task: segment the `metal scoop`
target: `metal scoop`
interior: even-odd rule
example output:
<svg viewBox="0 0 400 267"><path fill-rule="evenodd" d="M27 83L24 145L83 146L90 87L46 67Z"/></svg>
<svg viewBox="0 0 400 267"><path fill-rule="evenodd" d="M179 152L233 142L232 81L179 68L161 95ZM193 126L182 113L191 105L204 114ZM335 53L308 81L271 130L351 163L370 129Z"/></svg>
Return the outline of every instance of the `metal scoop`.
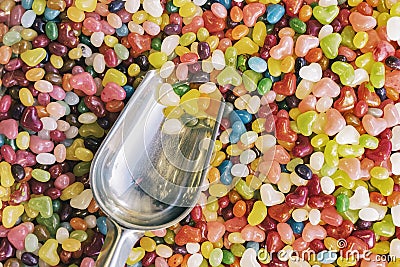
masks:
<svg viewBox="0 0 400 267"><path fill-rule="evenodd" d="M157 88L162 84L163 80L159 75L158 71L149 71L105 139L95 157L90 171L91 185L94 197L100 207L109 217L107 223L108 231L104 245L96 263L97 267L120 267L124 266L131 249L145 231L166 228L172 226L187 216L199 197L206 171L208 167L224 106L221 95L218 90L211 96L212 105L218 105L216 115L211 118L206 116L198 118L189 116L178 134L165 134L162 128L166 119L163 113L164 106L157 102ZM200 82L193 76L195 80L187 82Z"/></svg>

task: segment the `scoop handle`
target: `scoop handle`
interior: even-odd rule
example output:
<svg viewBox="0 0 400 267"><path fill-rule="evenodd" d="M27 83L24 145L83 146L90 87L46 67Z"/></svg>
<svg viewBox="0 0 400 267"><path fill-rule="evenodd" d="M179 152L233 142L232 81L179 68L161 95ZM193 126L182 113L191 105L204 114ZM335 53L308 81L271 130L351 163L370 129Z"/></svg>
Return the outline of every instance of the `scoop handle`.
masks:
<svg viewBox="0 0 400 267"><path fill-rule="evenodd" d="M127 229L123 228L113 221L107 218L107 227L108 231L105 240L104 244L96 262L96 267L121 267L125 266L126 261L132 248L135 244L144 234L144 232Z"/></svg>

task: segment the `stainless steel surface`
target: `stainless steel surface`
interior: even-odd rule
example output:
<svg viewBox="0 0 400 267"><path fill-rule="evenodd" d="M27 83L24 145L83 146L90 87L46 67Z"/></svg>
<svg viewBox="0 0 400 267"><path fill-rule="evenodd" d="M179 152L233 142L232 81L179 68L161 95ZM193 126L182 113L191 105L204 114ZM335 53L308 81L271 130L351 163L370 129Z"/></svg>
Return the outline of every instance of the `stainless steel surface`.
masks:
<svg viewBox="0 0 400 267"><path fill-rule="evenodd" d="M119 263L127 259L127 247L131 248L141 234L137 231L155 230L168 227L178 222L186 216L197 202L213 148L214 141L217 133L224 106L219 97L219 111L215 120L205 118L199 120L197 124L183 127L182 131L175 135L167 135L162 132L162 126L165 119L162 111L165 107L157 103L157 87L161 85L162 80L157 71L150 71L139 86L102 144L94 159L90 173L92 190L95 198L101 208L117 226L108 233L107 242L111 243L105 245L96 266L119 267ZM112 254L119 254L114 256L114 261Z"/></svg>

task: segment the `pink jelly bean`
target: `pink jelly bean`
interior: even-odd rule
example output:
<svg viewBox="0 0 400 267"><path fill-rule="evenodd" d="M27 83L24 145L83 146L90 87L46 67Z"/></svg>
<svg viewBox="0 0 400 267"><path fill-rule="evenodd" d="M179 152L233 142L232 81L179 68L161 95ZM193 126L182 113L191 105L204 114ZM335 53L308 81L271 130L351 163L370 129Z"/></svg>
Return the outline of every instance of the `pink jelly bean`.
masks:
<svg viewBox="0 0 400 267"><path fill-rule="evenodd" d="M62 190L64 189L74 182L75 179L72 179L72 177L66 174L62 174L56 178L54 182L54 186L58 189Z"/></svg>
<svg viewBox="0 0 400 267"><path fill-rule="evenodd" d="M207 235L207 239L211 242L216 242L220 239L221 239L225 232L225 226L223 223L215 221L211 222L208 222L207 225L208 232Z"/></svg>
<svg viewBox="0 0 400 267"><path fill-rule="evenodd" d="M310 94L311 95L306 96L299 104L298 107L300 112L303 113L308 111L315 110L316 105L317 101L316 97L315 96Z"/></svg>
<svg viewBox="0 0 400 267"><path fill-rule="evenodd" d="M293 43L293 38L289 36L283 36L280 41L279 44L271 48L270 53L271 57L275 59L280 60L288 56L293 54L293 47L294 41Z"/></svg>
<svg viewBox="0 0 400 267"><path fill-rule="evenodd" d="M244 24L248 27L253 27L260 16L265 13L266 7L266 5L265 4L257 3L249 3L251 4L247 4L243 9L243 20Z"/></svg>
<svg viewBox="0 0 400 267"><path fill-rule="evenodd" d="M348 174L351 179L356 180L360 179L361 173L360 175L361 169L361 165L359 160L355 158L343 158L339 160L339 169L344 171Z"/></svg>
<svg viewBox="0 0 400 267"><path fill-rule="evenodd" d="M186 25L182 28L182 34L189 33L187 32L192 32L197 33L198 30L202 27L204 27L204 20L202 16L195 16L190 24ZM171 15L172 17L172 14Z"/></svg>
<svg viewBox="0 0 400 267"><path fill-rule="evenodd" d="M25 222L13 228L8 232L7 237L10 242L16 249L21 250L25 249L25 238L28 234L33 232L34 225L30 222Z"/></svg>
<svg viewBox="0 0 400 267"><path fill-rule="evenodd" d="M145 21L143 24L143 27L146 33L152 36L155 36L159 34L160 32L160 26L153 22L149 21Z"/></svg>
<svg viewBox="0 0 400 267"><path fill-rule="evenodd" d="M400 71L396 70L385 74L385 86L388 87L395 89L398 92L400 92Z"/></svg>
<svg viewBox="0 0 400 267"><path fill-rule="evenodd" d="M325 77L316 83L315 83L312 89L313 94L317 97L321 97L326 96L334 98L340 95L340 86L336 83L330 78L326 77Z"/></svg>
<svg viewBox="0 0 400 267"><path fill-rule="evenodd" d="M60 163L64 161L66 157L66 150L65 145L62 144L58 144L54 149L54 156L56 157L56 161Z"/></svg>
<svg viewBox="0 0 400 267"><path fill-rule="evenodd" d="M16 159L16 153L10 145L6 145L5 143L0 149L1 155L4 160L11 164L15 163Z"/></svg>
<svg viewBox="0 0 400 267"><path fill-rule="evenodd" d="M85 72L84 68L81 66L74 66L72 69L72 74L74 75Z"/></svg>
<svg viewBox="0 0 400 267"><path fill-rule="evenodd" d="M321 213L321 219L328 224L334 226L339 226L342 224L343 220L342 216L338 213L335 207L331 206L331 207L324 208Z"/></svg>
<svg viewBox="0 0 400 267"><path fill-rule="evenodd" d="M387 123L387 127L392 127L400 123L400 115L396 107L392 104L389 104L384 107L384 114L383 119L385 119Z"/></svg>
<svg viewBox="0 0 400 267"><path fill-rule="evenodd" d="M324 131L327 135L332 136L336 134L340 131L346 126L346 122L344 118L338 110L332 108L327 110L326 114L327 120L326 124L324 128Z"/></svg>
<svg viewBox="0 0 400 267"><path fill-rule="evenodd" d="M0 134L4 134L7 138L12 139L16 139L16 138L18 134L18 123L16 120L12 119L8 119L0 122Z"/></svg>
<svg viewBox="0 0 400 267"><path fill-rule="evenodd" d="M10 109L12 102L11 96L9 95L3 95L5 96L1 97L0 102L0 112L6 112Z"/></svg>
<svg viewBox="0 0 400 267"><path fill-rule="evenodd" d="M104 88L101 94L101 97L102 101L107 102L109 102L113 100L124 100L126 97L126 92L122 87L117 84L113 82L108 82Z"/></svg>
<svg viewBox="0 0 400 267"><path fill-rule="evenodd" d="M319 39L316 37L309 35L302 35L297 38L297 39L295 47L295 54L299 57L303 57L307 54L310 49L318 47L319 43Z"/></svg>
<svg viewBox="0 0 400 267"><path fill-rule="evenodd" d="M168 267L168 264L166 259L161 257L157 257L155 260L155 267Z"/></svg>
<svg viewBox="0 0 400 267"><path fill-rule="evenodd" d="M157 230L151 231L155 236L160 237L164 237L167 231L165 230L167 229L161 229Z"/></svg>
<svg viewBox="0 0 400 267"><path fill-rule="evenodd" d="M301 237L299 238L297 238L292 244L292 246L295 251L300 251L298 252L306 250L309 246L309 242L303 241L305 240Z"/></svg>
<svg viewBox="0 0 400 267"><path fill-rule="evenodd" d="M278 223L277 228L278 233L280 236L282 241L286 244L292 244L295 238L293 232L293 231L289 224L285 223Z"/></svg>
<svg viewBox="0 0 400 267"><path fill-rule="evenodd" d="M63 88L57 85L53 85L53 91L48 94L54 99L57 100L63 100L65 98L66 94L66 93L63 89Z"/></svg>
<svg viewBox="0 0 400 267"><path fill-rule="evenodd" d="M374 29L377 23L376 19L374 17L370 16L365 16L358 12L354 12L350 14L349 19L350 23L351 23L353 28L356 32L365 31L371 30Z"/></svg>
<svg viewBox="0 0 400 267"><path fill-rule="evenodd" d="M373 51L373 56L375 61L383 61L389 56L393 56L395 53L395 49L389 42L385 41L382 41L377 43Z"/></svg>
<svg viewBox="0 0 400 267"><path fill-rule="evenodd" d="M82 91L87 95L93 95L96 93L97 89L96 85L92 76L88 72L84 72L75 75L71 77L69 81L70 85L74 88Z"/></svg>
<svg viewBox="0 0 400 267"><path fill-rule="evenodd" d="M29 147L32 152L36 154L51 152L52 151L54 147L54 143L52 141L48 140L44 140L37 136L33 135L32 135L30 139L30 142Z"/></svg>
<svg viewBox="0 0 400 267"><path fill-rule="evenodd" d="M315 239L322 240L326 238L327 234L326 230L320 225L312 225L311 223L307 223L304 228L302 233L302 237L304 241L309 242L313 241Z"/></svg>
<svg viewBox="0 0 400 267"><path fill-rule="evenodd" d="M381 118L377 118L369 114L368 114L364 116L362 120L362 124L367 133L373 136L377 136L387 128L387 122L385 119Z"/></svg>
<svg viewBox="0 0 400 267"><path fill-rule="evenodd" d="M94 259L87 257L85 257L82 261L80 265L80 267L93 267L95 266L95 262Z"/></svg>
<svg viewBox="0 0 400 267"><path fill-rule="evenodd" d="M227 232L236 232L240 231L247 225L247 221L246 217L242 216L244 217L235 217L226 221L224 224Z"/></svg>
<svg viewBox="0 0 400 267"><path fill-rule="evenodd" d="M244 240L249 241L258 242L262 242L264 241L266 237L265 232L256 226L246 225L241 231L241 236Z"/></svg>
<svg viewBox="0 0 400 267"><path fill-rule="evenodd" d="M100 21L99 21L92 17L88 17L90 18L86 18L83 22L83 26L89 30L93 32L100 32L102 28L102 23L101 25Z"/></svg>
<svg viewBox="0 0 400 267"><path fill-rule="evenodd" d="M113 35L115 32L115 28L112 27L107 21L103 20L100 21L101 24L101 28L102 26L101 31L106 35Z"/></svg>
<svg viewBox="0 0 400 267"><path fill-rule="evenodd" d="M33 166L36 164L36 156L32 153L28 151L20 150L19 149L16 153L16 162L14 163L21 165L22 167L26 167Z"/></svg>
<svg viewBox="0 0 400 267"><path fill-rule="evenodd" d="M220 18L226 18L228 14L227 11L227 10L222 4L218 3L213 3L211 6L211 10L215 16L219 17Z"/></svg>

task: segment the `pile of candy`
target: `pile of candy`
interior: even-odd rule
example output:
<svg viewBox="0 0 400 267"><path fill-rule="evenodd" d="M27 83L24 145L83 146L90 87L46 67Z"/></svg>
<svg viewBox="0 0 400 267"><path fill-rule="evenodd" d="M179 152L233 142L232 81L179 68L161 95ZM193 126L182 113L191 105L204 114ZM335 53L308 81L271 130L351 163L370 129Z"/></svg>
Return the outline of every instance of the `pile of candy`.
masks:
<svg viewBox="0 0 400 267"><path fill-rule="evenodd" d="M147 233L132 250L127 262L128 266L185 267L227 266L272 267L335 266L400 267L400 135L400 10L398 0L246 0L142 0L0 0L0 60L1 68L0 131L0 184L1 214L0 237L0 266L70 266L93 267L107 231L104 216L93 199L88 177L91 161L101 142L146 72L157 67L168 82L160 88L166 117L173 118L176 104L188 100L207 110L207 95L219 90L227 103L207 180L199 202L184 220L170 228ZM188 76L199 72L209 75L209 83L192 88L184 82ZM303 259L284 256L281 251L313 252ZM188 105L183 111L196 118L198 110ZM175 133L174 127L179 120L175 119L168 129Z"/></svg>

